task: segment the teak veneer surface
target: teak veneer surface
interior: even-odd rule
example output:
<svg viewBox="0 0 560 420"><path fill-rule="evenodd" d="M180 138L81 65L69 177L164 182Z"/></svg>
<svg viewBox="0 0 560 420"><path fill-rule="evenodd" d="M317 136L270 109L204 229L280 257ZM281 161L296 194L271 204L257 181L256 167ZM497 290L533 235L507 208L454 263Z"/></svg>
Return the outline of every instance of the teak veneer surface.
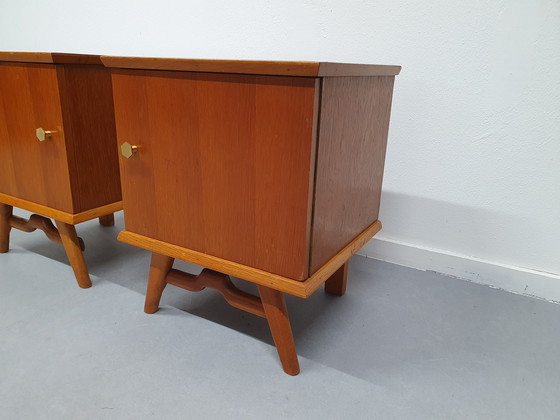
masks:
<svg viewBox="0 0 560 420"><path fill-rule="evenodd" d="M66 157L66 147L56 66L51 65L6 63L0 62L0 151L0 192L34 202L70 213L74 211L73 207L68 164ZM57 131L47 140L40 143L36 137L35 131L38 127Z"/></svg>
<svg viewBox="0 0 560 420"><path fill-rule="evenodd" d="M66 141L66 147L73 201L73 212L78 213L121 200L121 192L115 122L112 92L111 73L101 66L72 65L57 66L60 87L60 95L63 112L65 133L72 141Z"/></svg>
<svg viewBox="0 0 560 420"><path fill-rule="evenodd" d="M315 77L366 76L393 76L399 74L401 67L388 65L372 65L341 63L289 61L267 61L233 60L182 59L172 58L119 57L109 56L101 56L102 61L106 67L138 69L220 73L254 74L269 75Z"/></svg>
<svg viewBox="0 0 560 420"><path fill-rule="evenodd" d="M189 72L173 72L117 68L112 71L119 143L127 142L138 146L137 153L129 159L121 158L126 229L131 232L298 280L305 280L378 218L394 76L300 77ZM219 61L222 66L235 65L239 62Z"/></svg>
<svg viewBox="0 0 560 420"><path fill-rule="evenodd" d="M378 219L390 114L394 77L334 77L324 79L322 83L320 124L317 154L314 211L312 231L311 260L310 272L313 273L368 226Z"/></svg>
<svg viewBox="0 0 560 420"><path fill-rule="evenodd" d="M68 214L79 214L121 201L120 184L110 71L102 66L98 56L48 53L16 53L0 52L0 151L0 193ZM53 131L52 135L41 143L37 138L35 132L38 127Z"/></svg>
<svg viewBox="0 0 560 420"><path fill-rule="evenodd" d="M126 229L131 232L298 280L308 278L313 175L314 171L317 82L314 78L304 78L232 74L182 73L113 69L113 86L118 140L139 146L138 151L129 159L121 158L121 170Z"/></svg>

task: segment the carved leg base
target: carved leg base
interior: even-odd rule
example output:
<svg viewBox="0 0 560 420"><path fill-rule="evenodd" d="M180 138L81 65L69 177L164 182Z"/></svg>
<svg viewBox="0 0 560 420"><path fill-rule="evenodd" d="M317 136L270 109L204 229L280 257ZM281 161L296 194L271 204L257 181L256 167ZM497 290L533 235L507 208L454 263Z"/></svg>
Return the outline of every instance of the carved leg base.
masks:
<svg viewBox="0 0 560 420"><path fill-rule="evenodd" d="M297 375L299 371L299 365L291 328L287 313L286 307L282 293L268 287L258 286L260 298L239 289L234 285L228 275L205 268L199 275L193 275L171 268L175 259L153 252L152 257L144 310L148 314L157 312L162 294L167 284L173 285L194 292L203 290L208 287L220 292L229 304L245 311L267 319L284 371L290 375Z"/></svg>
<svg viewBox="0 0 560 420"><path fill-rule="evenodd" d="M325 293L332 294L338 296L343 296L346 291L347 280L348 274L348 262L345 262L325 283Z"/></svg>
<svg viewBox="0 0 560 420"><path fill-rule="evenodd" d="M56 221L56 222L60 236L71 266L74 272L79 287L84 288L88 288L92 285L82 252L80 240L77 235L75 226L67 223Z"/></svg>
<svg viewBox="0 0 560 420"><path fill-rule="evenodd" d="M63 245L63 242L59 232L50 219L33 213L28 220L17 216L13 216L10 211L10 215L7 219L7 222L10 228L13 228L28 233L36 231L38 229L43 231L49 240ZM86 249L83 241L81 238L77 238L78 244L82 252Z"/></svg>
<svg viewBox="0 0 560 420"><path fill-rule="evenodd" d="M158 311L159 307L159 303L163 292L167 284L166 277L173 265L174 259L154 252L152 255L148 284L144 309L145 313L152 314Z"/></svg>
<svg viewBox="0 0 560 420"><path fill-rule="evenodd" d="M28 220L17 216L13 216L13 207L0 203L0 253L8 252L9 246L9 235L12 228L27 232L33 232L38 229L43 231L49 240L63 245L77 280L78 284L81 288L88 288L92 285L84 259L82 252L85 248L83 240L77 236L74 225L67 224L62 222L56 221L58 230L54 225L50 219L33 213Z"/></svg>
<svg viewBox="0 0 560 420"><path fill-rule="evenodd" d="M13 211L13 207L2 203L0 203L0 253L7 253L9 250L9 242L11 227L9 221L12 216Z"/></svg>
<svg viewBox="0 0 560 420"><path fill-rule="evenodd" d="M109 227L114 226L115 221L114 218L114 214L112 213L107 215L99 217L99 224L102 226Z"/></svg>
<svg viewBox="0 0 560 420"><path fill-rule="evenodd" d="M258 289L269 325L283 369L288 374L294 376L299 374L300 370L291 327L283 294L276 290L259 285Z"/></svg>

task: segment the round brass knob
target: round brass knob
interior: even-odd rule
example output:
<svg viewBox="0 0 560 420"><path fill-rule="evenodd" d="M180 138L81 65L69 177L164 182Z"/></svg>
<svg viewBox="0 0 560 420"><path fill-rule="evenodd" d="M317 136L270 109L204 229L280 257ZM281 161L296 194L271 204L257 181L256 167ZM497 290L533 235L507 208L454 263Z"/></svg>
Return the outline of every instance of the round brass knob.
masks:
<svg viewBox="0 0 560 420"><path fill-rule="evenodd" d="M137 152L138 148L139 147L135 145L131 145L127 142L126 142L121 145L121 154L127 159Z"/></svg>
<svg viewBox="0 0 560 420"><path fill-rule="evenodd" d="M57 132L55 131L45 130L41 127L36 129L36 136L38 139L38 140L42 142L51 137L53 133Z"/></svg>

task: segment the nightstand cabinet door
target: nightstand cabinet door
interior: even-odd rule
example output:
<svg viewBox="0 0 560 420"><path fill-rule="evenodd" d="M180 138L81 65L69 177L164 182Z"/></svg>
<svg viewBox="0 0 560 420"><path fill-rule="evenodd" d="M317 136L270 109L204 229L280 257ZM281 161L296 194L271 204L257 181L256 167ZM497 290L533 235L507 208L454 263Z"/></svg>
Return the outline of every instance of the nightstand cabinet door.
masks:
<svg viewBox="0 0 560 420"><path fill-rule="evenodd" d="M0 192L67 212L73 211L63 123L57 77L56 65L47 64L0 63ZM37 129L44 130L37 133Z"/></svg>
<svg viewBox="0 0 560 420"><path fill-rule="evenodd" d="M319 83L313 78L132 70L113 70L113 88L119 146L126 142L120 157L126 230L145 236L298 280L308 277L312 186L314 171L317 87Z"/></svg>

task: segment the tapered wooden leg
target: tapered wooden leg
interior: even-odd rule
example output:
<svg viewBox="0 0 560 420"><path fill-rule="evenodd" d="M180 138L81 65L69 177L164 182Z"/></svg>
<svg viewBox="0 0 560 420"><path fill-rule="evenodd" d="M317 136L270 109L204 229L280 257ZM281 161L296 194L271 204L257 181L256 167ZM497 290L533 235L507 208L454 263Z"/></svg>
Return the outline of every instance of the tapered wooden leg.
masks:
<svg viewBox="0 0 560 420"><path fill-rule="evenodd" d="M56 221L56 224L65 250L79 286L82 288L88 288L92 285L82 252L79 239L76 232L75 226L64 222Z"/></svg>
<svg viewBox="0 0 560 420"><path fill-rule="evenodd" d="M173 258L153 252L152 256L145 303L144 312L150 314L157 312L159 308L159 304L163 291L167 284L165 279L169 271L171 270L174 260Z"/></svg>
<svg viewBox="0 0 560 420"><path fill-rule="evenodd" d="M259 292L264 309L283 369L287 374L295 376L300 372L298 360L290 323L283 294L276 290L264 286L258 285Z"/></svg>
<svg viewBox="0 0 560 420"><path fill-rule="evenodd" d="M115 221L114 220L114 214L112 213L107 215L99 217L99 221L100 225L108 227L113 226L114 226Z"/></svg>
<svg viewBox="0 0 560 420"><path fill-rule="evenodd" d="M331 294L339 296L343 296L345 294L347 282L348 270L348 262L347 262L339 268L325 283L325 292Z"/></svg>
<svg viewBox="0 0 560 420"><path fill-rule="evenodd" d="M10 233L11 227L9 223L9 220L13 213L13 207L2 203L0 203L0 253L7 253L9 250L9 243Z"/></svg>

